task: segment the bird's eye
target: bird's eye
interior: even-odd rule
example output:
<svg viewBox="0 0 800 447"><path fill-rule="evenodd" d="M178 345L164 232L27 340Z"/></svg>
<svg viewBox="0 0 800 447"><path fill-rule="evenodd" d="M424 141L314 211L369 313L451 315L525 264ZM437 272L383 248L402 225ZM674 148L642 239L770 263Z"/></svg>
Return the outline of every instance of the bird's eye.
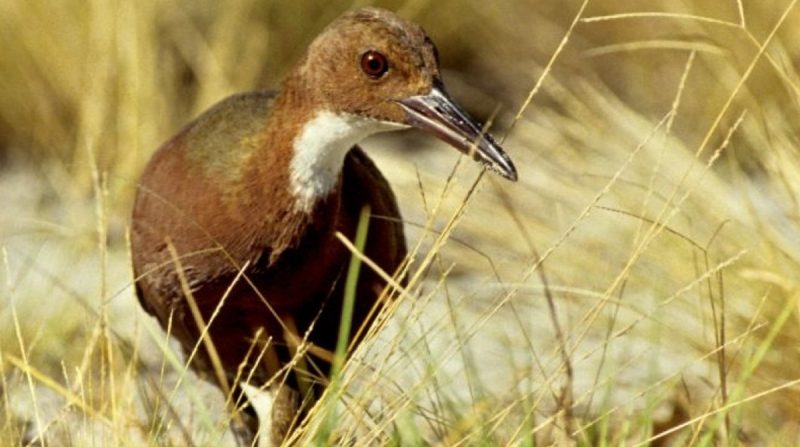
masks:
<svg viewBox="0 0 800 447"><path fill-rule="evenodd" d="M375 79L379 79L388 71L389 65L386 56L379 52L373 50L369 50L364 53L361 58L361 68L364 73L371 78Z"/></svg>

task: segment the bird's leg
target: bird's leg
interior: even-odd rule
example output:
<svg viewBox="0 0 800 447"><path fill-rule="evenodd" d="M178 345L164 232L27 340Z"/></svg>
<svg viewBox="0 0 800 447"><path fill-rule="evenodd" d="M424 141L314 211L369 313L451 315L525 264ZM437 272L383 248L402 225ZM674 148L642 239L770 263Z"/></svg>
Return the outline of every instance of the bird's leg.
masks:
<svg viewBox="0 0 800 447"><path fill-rule="evenodd" d="M300 402L300 393L296 390L284 383L285 384L276 384L271 387L273 401L271 413L271 445L275 447L279 447L283 442L293 427L297 426L299 421L297 421Z"/></svg>
<svg viewBox="0 0 800 447"><path fill-rule="evenodd" d="M274 384L269 387L269 391L256 387L245 382L241 382L236 386L240 390L238 420L243 422L232 421L231 426L240 446L267 447L278 447L282 445L302 420L300 404L300 393L292 386L286 383Z"/></svg>
<svg viewBox="0 0 800 447"><path fill-rule="evenodd" d="M256 446L260 444L257 440L259 429L259 417L257 412L244 388L237 385L234 391L236 397L235 401L238 409L233 409L236 413L230 422L230 427L239 446L246 447Z"/></svg>

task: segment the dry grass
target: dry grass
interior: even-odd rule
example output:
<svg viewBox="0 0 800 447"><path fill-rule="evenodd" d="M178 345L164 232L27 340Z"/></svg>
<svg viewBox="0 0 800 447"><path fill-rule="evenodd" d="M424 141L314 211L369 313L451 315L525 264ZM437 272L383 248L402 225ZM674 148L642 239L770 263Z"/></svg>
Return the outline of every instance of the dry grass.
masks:
<svg viewBox="0 0 800 447"><path fill-rule="evenodd" d="M515 185L482 173L430 139L409 133L375 138L364 144L397 190L414 252L410 284L380 332L349 363L340 386L302 435L323 445L334 437L355 437L358 445L536 445L540 444L637 445L646 443L792 445L800 438L800 232L800 46L800 8L795 0L699 2L611 0L488 4L447 0L434 3L408 0L382 3L423 24L440 46L449 89L479 117L496 116L494 127L518 165L521 181ZM0 4L0 176L0 374L0 438L6 446L34 440L47 445L214 445L232 442L220 394L188 372L155 322L139 311L132 293L125 233L137 173L156 146L192 116L229 93L274 85L315 33L342 10L364 2L288 3L242 0L211 3L101 0L57 2L10 0Z"/></svg>

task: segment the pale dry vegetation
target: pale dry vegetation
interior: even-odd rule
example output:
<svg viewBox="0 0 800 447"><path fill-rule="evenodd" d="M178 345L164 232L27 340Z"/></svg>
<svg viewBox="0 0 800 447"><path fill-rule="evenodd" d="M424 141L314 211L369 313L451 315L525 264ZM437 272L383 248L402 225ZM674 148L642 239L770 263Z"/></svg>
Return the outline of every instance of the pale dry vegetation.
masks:
<svg viewBox="0 0 800 447"><path fill-rule="evenodd" d="M518 166L521 182L513 184L486 174L429 138L409 133L374 138L363 144L393 184L406 220L409 246L416 247L410 285L375 338L361 348L303 435L320 445L353 436L356 445L572 445L720 445L796 445L800 437L800 13L797 0L641 2L631 0L488 2L446 0L377 2L421 23L439 45L449 90L477 116L489 120ZM232 92L273 87L314 35L342 10L368 2L271 2L267 0L184 2L105 0L6 0L0 3L0 424L2 445L209 445L230 442L223 396L189 372L152 319L140 311L134 297L126 241L127 216L138 173L156 146L197 113Z"/></svg>

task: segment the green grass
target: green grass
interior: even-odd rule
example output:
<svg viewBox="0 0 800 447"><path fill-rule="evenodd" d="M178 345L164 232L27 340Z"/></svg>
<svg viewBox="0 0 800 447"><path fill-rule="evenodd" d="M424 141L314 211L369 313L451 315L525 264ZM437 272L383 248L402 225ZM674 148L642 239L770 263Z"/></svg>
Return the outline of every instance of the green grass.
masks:
<svg viewBox="0 0 800 447"><path fill-rule="evenodd" d="M450 0L436 2L379 2L424 25L439 46L449 90L477 117L495 117L493 130L517 164L521 180L514 185L485 173L432 139L411 133L373 138L364 144L397 192L412 253L409 282L381 325L345 367L335 402L323 401L302 436L310 440L327 430L358 445L641 445L667 438L678 445L795 444L800 437L800 282L800 209L800 47L800 9L793 0L741 2L599 0L563 2L488 3ZM39 426L45 445L212 445L232 443L223 395L185 369L165 334L138 307L133 294L126 238L128 216L137 176L152 151L191 117L231 92L274 86L313 36L344 9L367 2L288 3L248 0L209 2L7 0L0 8L0 241L0 445L16 445Z"/></svg>

